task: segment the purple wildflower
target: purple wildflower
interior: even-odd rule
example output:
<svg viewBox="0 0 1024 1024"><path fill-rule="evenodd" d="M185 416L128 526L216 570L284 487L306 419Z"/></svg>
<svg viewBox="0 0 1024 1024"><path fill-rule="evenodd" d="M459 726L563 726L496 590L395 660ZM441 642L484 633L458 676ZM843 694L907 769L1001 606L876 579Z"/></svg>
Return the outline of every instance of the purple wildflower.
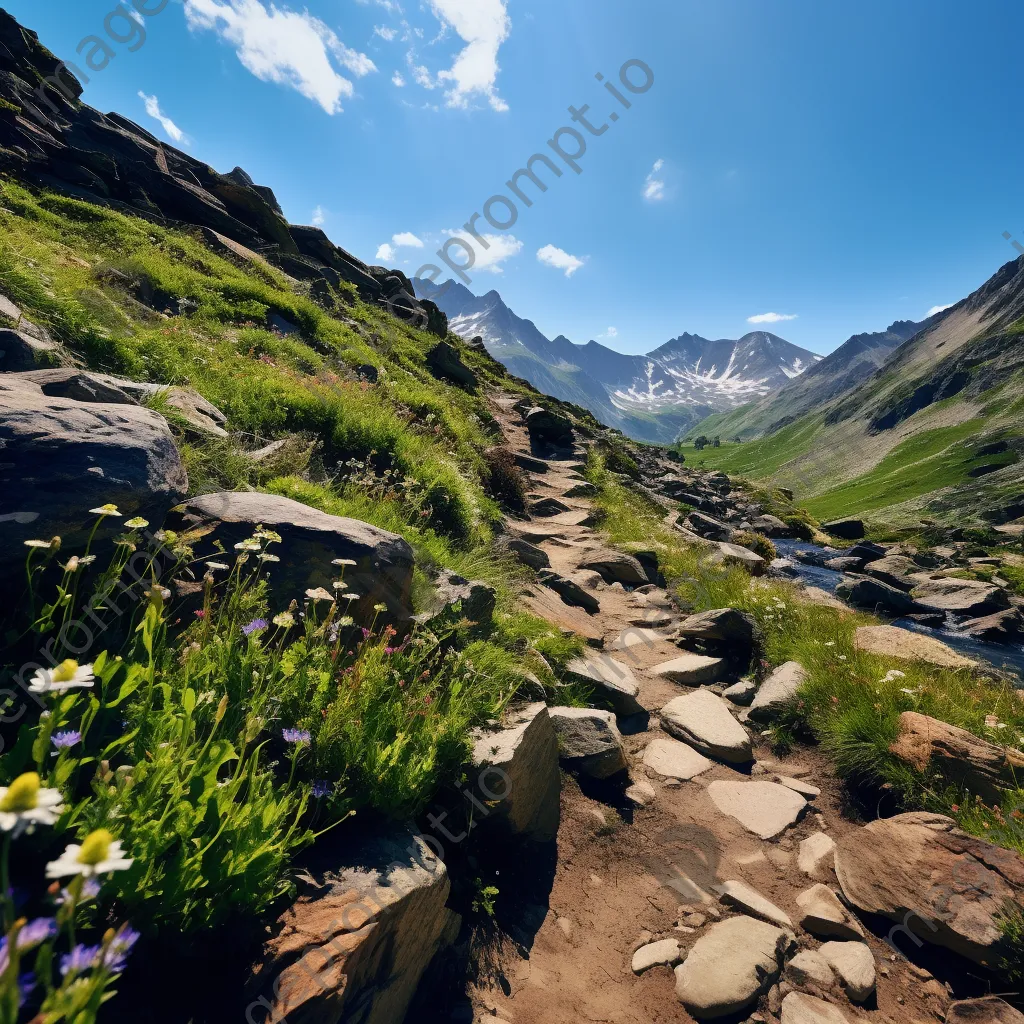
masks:
<svg viewBox="0 0 1024 1024"><path fill-rule="evenodd" d="M361 632L364 640L368 639L371 635L371 631L365 627L361 627Z"/></svg>
<svg viewBox="0 0 1024 1024"><path fill-rule="evenodd" d="M295 728L286 728L282 730L283 739L287 742L294 744L309 744L311 741L311 735L309 731Z"/></svg>
<svg viewBox="0 0 1024 1024"><path fill-rule="evenodd" d="M241 627L243 634L248 637L255 633L263 631L268 628L268 622L262 618L257 618L246 624Z"/></svg>
<svg viewBox="0 0 1024 1024"><path fill-rule="evenodd" d="M125 969L129 953L140 937L140 933L127 924L123 924L120 928L103 956L103 966L112 973L119 974Z"/></svg>
<svg viewBox="0 0 1024 1024"><path fill-rule="evenodd" d="M96 898L101 890L101 882L93 876L83 881L79 903ZM62 905L66 903L71 899L71 895L67 889L62 889L59 894L55 897L55 901L58 905Z"/></svg>
<svg viewBox="0 0 1024 1024"><path fill-rule="evenodd" d="M51 737L51 742L57 750L67 749L81 742L82 736L81 732L76 730L65 730L54 733Z"/></svg>
<svg viewBox="0 0 1024 1024"><path fill-rule="evenodd" d="M325 780L318 780L313 783L312 792L313 796L318 798L330 795L333 789L331 783Z"/></svg>
<svg viewBox="0 0 1024 1024"><path fill-rule="evenodd" d="M26 950L34 947L57 935L57 926L55 918L38 918L23 926L18 933L17 942L17 950Z"/></svg>
<svg viewBox="0 0 1024 1024"><path fill-rule="evenodd" d="M35 988L37 983L35 974L31 972L20 974L17 981L19 994L19 1009L23 1006Z"/></svg>
<svg viewBox="0 0 1024 1024"><path fill-rule="evenodd" d="M74 947L69 954L63 955L60 960L60 971L63 978L70 973L79 973L94 966L100 951L100 946L88 946L80 944Z"/></svg>

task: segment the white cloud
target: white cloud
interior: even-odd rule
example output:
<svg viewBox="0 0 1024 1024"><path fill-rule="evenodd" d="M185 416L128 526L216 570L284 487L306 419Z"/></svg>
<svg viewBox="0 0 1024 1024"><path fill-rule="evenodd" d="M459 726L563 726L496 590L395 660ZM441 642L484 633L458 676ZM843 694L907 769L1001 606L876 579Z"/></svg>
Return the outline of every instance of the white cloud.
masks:
<svg viewBox="0 0 1024 1024"><path fill-rule="evenodd" d="M566 277L570 277L584 265L584 261L553 245L549 244L537 251L537 259L544 264L564 271Z"/></svg>
<svg viewBox="0 0 1024 1024"><path fill-rule="evenodd" d="M609 326L604 333L597 337L612 339L618 337L618 332L617 328L613 326Z"/></svg>
<svg viewBox="0 0 1024 1024"><path fill-rule="evenodd" d="M666 184L664 180L657 177L664 168L665 161L659 158L654 164L652 170L646 178L643 193L644 198L651 201L658 201L666 198Z"/></svg>
<svg viewBox="0 0 1024 1024"><path fill-rule="evenodd" d="M423 248L424 242L411 232L403 232L394 235L392 241L396 247L406 247Z"/></svg>
<svg viewBox="0 0 1024 1024"><path fill-rule="evenodd" d="M926 314L926 318L934 315L952 307L955 303L943 305L937 305L930 308Z"/></svg>
<svg viewBox="0 0 1024 1024"><path fill-rule="evenodd" d="M392 77L392 81L395 86L400 88L405 86L406 82L404 78L400 73L396 71Z"/></svg>
<svg viewBox="0 0 1024 1024"><path fill-rule="evenodd" d="M752 324L765 323L775 323L794 320L798 318L798 315L789 315L772 312L747 317L747 321Z"/></svg>
<svg viewBox="0 0 1024 1024"><path fill-rule="evenodd" d="M504 273L503 263L520 253L524 243L510 234L482 234L481 236L488 245L486 249L480 243L464 232L447 230L442 233L447 238L460 238L470 245L475 256L475 265L467 273L483 271L496 274ZM453 260L462 264L466 258L465 253L458 247L450 249Z"/></svg>
<svg viewBox="0 0 1024 1024"><path fill-rule="evenodd" d="M474 95L484 96L495 111L506 112L509 105L496 93L496 80L499 68L497 58L500 47L509 35L511 25L504 0L430 0L432 10L442 23L451 27L467 45L457 57L451 69L437 74L438 82L451 82L451 88L446 92L447 106L465 109Z"/></svg>
<svg viewBox="0 0 1024 1024"><path fill-rule="evenodd" d="M358 78L377 70L371 58L344 45L327 25L307 12L299 13L271 5L268 9L258 0L185 0L185 13L189 28L213 30L223 39L234 46L241 63L258 79L288 86L317 103L330 115L342 111L342 99L351 97L355 91L352 82L337 71L335 61Z"/></svg>
<svg viewBox="0 0 1024 1024"><path fill-rule="evenodd" d="M390 27L382 26L376 26L374 29L374 34L389 42L393 41L396 36L396 31Z"/></svg>
<svg viewBox="0 0 1024 1024"><path fill-rule="evenodd" d="M325 223L326 217L325 212L319 204L312 213L311 222L313 226L321 226Z"/></svg>
<svg viewBox="0 0 1024 1024"><path fill-rule="evenodd" d="M424 66L414 64L414 54L410 51L407 56L407 60L414 80L417 84L424 88L431 90L436 88L437 84L433 79L429 70Z"/></svg>
<svg viewBox="0 0 1024 1024"><path fill-rule="evenodd" d="M168 117L161 111L157 96L148 96L140 90L137 94L144 102L147 115L159 122L167 136L175 142L182 142L185 138L184 132Z"/></svg>
<svg viewBox="0 0 1024 1024"><path fill-rule="evenodd" d="M378 248L375 259L390 262L394 260L395 254L394 250L391 245L384 243Z"/></svg>

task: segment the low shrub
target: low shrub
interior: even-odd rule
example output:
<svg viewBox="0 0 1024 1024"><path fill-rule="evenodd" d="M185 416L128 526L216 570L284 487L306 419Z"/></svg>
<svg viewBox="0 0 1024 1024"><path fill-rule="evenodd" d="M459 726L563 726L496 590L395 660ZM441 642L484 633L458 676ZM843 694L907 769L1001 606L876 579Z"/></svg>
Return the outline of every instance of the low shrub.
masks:
<svg viewBox="0 0 1024 1024"><path fill-rule="evenodd" d="M759 555L767 562L773 561L778 555L775 546L769 538L755 531L738 531L732 538L733 543L747 548Z"/></svg>

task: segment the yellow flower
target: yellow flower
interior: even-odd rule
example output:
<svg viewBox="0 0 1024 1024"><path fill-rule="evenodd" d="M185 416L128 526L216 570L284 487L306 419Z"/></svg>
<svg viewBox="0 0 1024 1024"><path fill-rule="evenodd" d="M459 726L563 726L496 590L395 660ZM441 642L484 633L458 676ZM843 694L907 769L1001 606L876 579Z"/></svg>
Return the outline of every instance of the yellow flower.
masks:
<svg viewBox="0 0 1024 1024"><path fill-rule="evenodd" d="M140 517L136 517L126 521L125 526L131 529L144 529L150 525L148 520Z"/></svg>
<svg viewBox="0 0 1024 1024"><path fill-rule="evenodd" d="M122 513L118 510L117 506L111 503L104 504L105 505L89 510L91 514L102 516L108 516L121 517Z"/></svg>
<svg viewBox="0 0 1024 1024"><path fill-rule="evenodd" d="M294 617L291 612L285 611L274 616L272 621L276 626L284 628L292 626L295 621Z"/></svg>

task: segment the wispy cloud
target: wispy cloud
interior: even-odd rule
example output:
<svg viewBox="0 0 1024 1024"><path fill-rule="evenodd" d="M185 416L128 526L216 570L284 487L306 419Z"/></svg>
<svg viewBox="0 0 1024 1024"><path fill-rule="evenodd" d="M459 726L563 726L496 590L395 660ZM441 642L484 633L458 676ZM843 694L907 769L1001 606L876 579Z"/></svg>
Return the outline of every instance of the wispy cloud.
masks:
<svg viewBox="0 0 1024 1024"><path fill-rule="evenodd" d="M336 63L357 78L378 70L369 57L344 45L325 23L306 12L300 13L270 5L269 9L259 0L185 0L185 13L189 28L211 30L235 47L240 62L259 79L287 86L319 104L329 115L342 112L342 100L354 95L353 83L337 71Z"/></svg>
<svg viewBox="0 0 1024 1024"><path fill-rule="evenodd" d="M389 43L396 38L396 31L390 27L384 26L376 26L373 33Z"/></svg>
<svg viewBox="0 0 1024 1024"><path fill-rule="evenodd" d="M774 312L769 312L748 317L746 321L753 324L766 323L775 323L794 320L798 318L798 315L781 314Z"/></svg>
<svg viewBox="0 0 1024 1024"><path fill-rule="evenodd" d="M494 111L505 112L510 108L496 91L499 49L510 33L511 24L504 0L429 0L434 13L443 24L451 27L466 44L450 69L439 73L437 79L439 83L451 83L446 95L447 106L466 109L475 96L484 97Z"/></svg>
<svg viewBox="0 0 1024 1024"><path fill-rule="evenodd" d="M654 164L651 172L646 176L643 192L643 197L650 201L659 201L666 198L666 183L660 176L666 162L662 159L658 159Z"/></svg>
<svg viewBox="0 0 1024 1024"><path fill-rule="evenodd" d="M951 303L949 304L932 306L926 313L926 317L930 317L952 307L956 303Z"/></svg>
<svg viewBox="0 0 1024 1024"><path fill-rule="evenodd" d="M311 221L312 225L317 226L321 226L325 223L326 217L325 211L323 209L319 204L314 210L312 214Z"/></svg>
<svg viewBox="0 0 1024 1024"><path fill-rule="evenodd" d="M405 86L406 82L404 78L400 73L396 71L392 77L392 82L395 86L400 88Z"/></svg>
<svg viewBox="0 0 1024 1024"><path fill-rule="evenodd" d="M393 261L395 256L395 252L391 245L387 243L383 243L378 249L375 258L387 262Z"/></svg>
<svg viewBox="0 0 1024 1024"><path fill-rule="evenodd" d="M566 277L570 277L585 264L583 260L553 245L549 244L537 251L537 259L544 264L563 271Z"/></svg>
<svg viewBox="0 0 1024 1024"><path fill-rule="evenodd" d="M424 242L414 234L410 232L402 232L394 235L392 239L393 244L397 247L406 247L423 248Z"/></svg>
<svg viewBox="0 0 1024 1024"><path fill-rule="evenodd" d="M175 142L180 143L184 141L186 137L184 132L168 117L161 110L157 96L149 96L140 90L137 94L144 102L147 115L159 122L167 136Z"/></svg>

